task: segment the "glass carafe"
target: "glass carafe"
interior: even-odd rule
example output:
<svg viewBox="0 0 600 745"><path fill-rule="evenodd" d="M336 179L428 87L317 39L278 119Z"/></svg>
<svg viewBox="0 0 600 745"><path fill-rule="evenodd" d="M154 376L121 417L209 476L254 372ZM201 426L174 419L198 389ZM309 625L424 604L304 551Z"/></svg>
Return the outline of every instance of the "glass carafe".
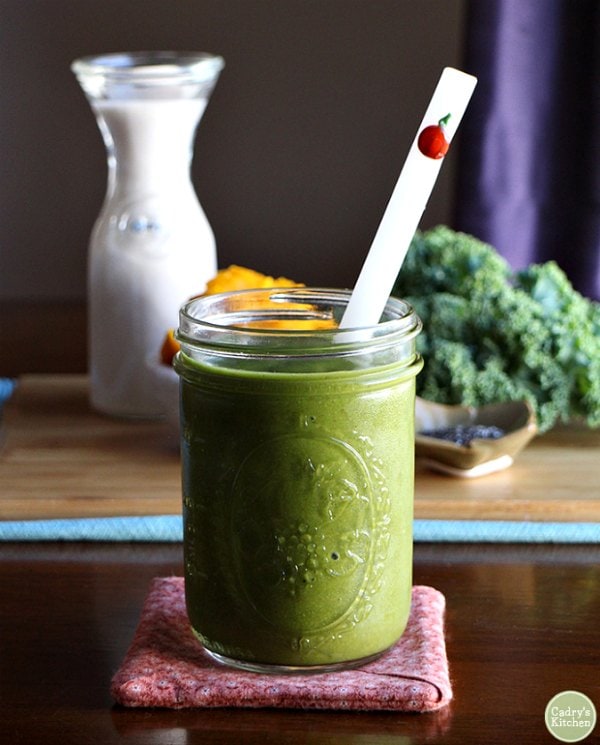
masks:
<svg viewBox="0 0 600 745"><path fill-rule="evenodd" d="M77 59L71 66L96 116L108 154L108 184L104 203L91 235L88 259L88 357L92 407L104 413L119 416L154 418L164 414L156 393L152 363L158 361L161 343L167 331L176 325L180 304L200 292L217 268L215 238L191 182L190 171L196 129L224 64L222 57L201 53L153 52L113 54Z"/></svg>

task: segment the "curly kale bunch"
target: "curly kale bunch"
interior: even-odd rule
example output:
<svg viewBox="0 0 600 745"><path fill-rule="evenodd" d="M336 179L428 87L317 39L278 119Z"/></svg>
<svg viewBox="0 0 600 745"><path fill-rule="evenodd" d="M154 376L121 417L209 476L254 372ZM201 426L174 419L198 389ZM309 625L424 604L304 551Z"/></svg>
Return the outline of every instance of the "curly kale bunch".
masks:
<svg viewBox="0 0 600 745"><path fill-rule="evenodd" d="M493 402L520 399L527 399L535 410L540 431L548 430L557 422L581 416L591 427L600 426L600 304L587 299L575 291L563 271L552 261L514 272L493 247L471 236L440 226L424 233L416 234L392 293L409 301L423 321L424 329L417 342L426 364L417 379L417 393L426 399L449 404L481 405Z"/></svg>

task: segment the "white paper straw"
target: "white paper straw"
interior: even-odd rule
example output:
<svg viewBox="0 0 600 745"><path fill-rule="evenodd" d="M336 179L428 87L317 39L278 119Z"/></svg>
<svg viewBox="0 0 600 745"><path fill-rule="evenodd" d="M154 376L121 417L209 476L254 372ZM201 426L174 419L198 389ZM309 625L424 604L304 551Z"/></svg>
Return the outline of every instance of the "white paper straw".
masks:
<svg viewBox="0 0 600 745"><path fill-rule="evenodd" d="M379 321L425 208L443 162L443 158L434 159L421 153L418 147L419 135L425 127L436 124L449 113L450 117L444 129L446 141L450 143L462 118L477 82L475 77L453 68L445 68L441 76L414 140L366 259L339 327L352 328L376 325Z"/></svg>

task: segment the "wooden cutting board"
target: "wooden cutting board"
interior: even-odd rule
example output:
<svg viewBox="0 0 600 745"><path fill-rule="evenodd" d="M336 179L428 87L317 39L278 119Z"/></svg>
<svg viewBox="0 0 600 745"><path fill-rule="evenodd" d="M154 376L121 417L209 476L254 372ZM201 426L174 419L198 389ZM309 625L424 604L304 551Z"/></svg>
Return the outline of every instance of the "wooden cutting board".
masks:
<svg viewBox="0 0 600 745"><path fill-rule="evenodd" d="M0 448L0 519L24 519L161 514L180 513L180 467L177 438L166 423L117 420L93 412L88 405L88 382L86 376L25 375L4 410ZM560 521L600 521L600 431L574 426L561 428L535 439L508 470L476 479L461 479L431 472L417 464L415 496L416 518Z"/></svg>

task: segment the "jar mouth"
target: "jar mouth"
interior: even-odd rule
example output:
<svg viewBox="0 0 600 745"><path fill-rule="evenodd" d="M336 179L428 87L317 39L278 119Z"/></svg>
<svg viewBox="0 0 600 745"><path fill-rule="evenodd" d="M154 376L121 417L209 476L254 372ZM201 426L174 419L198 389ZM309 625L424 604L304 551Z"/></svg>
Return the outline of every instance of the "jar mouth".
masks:
<svg viewBox="0 0 600 745"><path fill-rule="evenodd" d="M212 350L220 354L249 356L296 356L361 355L366 351L411 342L410 347L421 328L421 321L408 303L398 298L390 297L382 314L381 322L373 326L339 329L339 324L351 295L349 290L322 288L291 287L236 291L197 297L188 302L180 309L180 321L176 336L184 353L193 357L195 349Z"/></svg>

